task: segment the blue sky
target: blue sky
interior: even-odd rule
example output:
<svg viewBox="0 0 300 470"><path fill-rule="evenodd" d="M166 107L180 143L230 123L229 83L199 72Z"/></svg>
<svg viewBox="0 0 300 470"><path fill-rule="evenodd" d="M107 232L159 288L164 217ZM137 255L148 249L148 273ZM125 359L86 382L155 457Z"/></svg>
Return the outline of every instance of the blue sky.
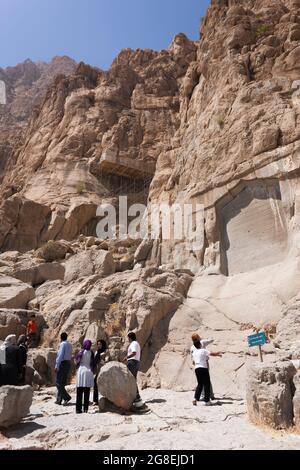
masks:
<svg viewBox="0 0 300 470"><path fill-rule="evenodd" d="M67 55L78 61L82 61L105 69L108 68L114 58L122 48L150 48L160 50L167 47L176 33L183 32L193 39L199 39L199 30L200 18L204 15L210 0L0 0L0 68L16 64L28 58L35 60L49 60L56 55Z"/></svg>

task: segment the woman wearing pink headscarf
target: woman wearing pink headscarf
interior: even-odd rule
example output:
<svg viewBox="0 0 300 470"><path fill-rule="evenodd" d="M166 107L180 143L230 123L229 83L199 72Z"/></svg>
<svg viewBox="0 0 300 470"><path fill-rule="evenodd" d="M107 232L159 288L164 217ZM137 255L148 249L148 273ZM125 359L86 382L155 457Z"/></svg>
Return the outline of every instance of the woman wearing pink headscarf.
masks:
<svg viewBox="0 0 300 470"><path fill-rule="evenodd" d="M94 385L94 354L91 350L92 342L89 340L84 340L83 347L76 357L76 366L78 367L77 374L76 385L77 389L76 402L76 413L88 412L89 404L90 390ZM84 399L83 410L82 409L82 401L84 395Z"/></svg>

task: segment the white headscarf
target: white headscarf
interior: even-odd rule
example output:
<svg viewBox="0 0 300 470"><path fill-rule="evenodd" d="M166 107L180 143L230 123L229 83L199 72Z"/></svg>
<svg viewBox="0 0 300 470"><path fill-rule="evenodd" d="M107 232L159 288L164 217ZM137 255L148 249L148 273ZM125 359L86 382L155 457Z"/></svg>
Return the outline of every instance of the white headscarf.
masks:
<svg viewBox="0 0 300 470"><path fill-rule="evenodd" d="M17 339L15 334L10 334L12 335L7 336L4 342L4 346L6 347L11 346L15 346L17 342Z"/></svg>
<svg viewBox="0 0 300 470"><path fill-rule="evenodd" d="M12 335L7 336L5 340L0 347L0 364L6 365L6 349L8 346L12 346L16 345L16 341L17 339L15 334L10 334Z"/></svg>

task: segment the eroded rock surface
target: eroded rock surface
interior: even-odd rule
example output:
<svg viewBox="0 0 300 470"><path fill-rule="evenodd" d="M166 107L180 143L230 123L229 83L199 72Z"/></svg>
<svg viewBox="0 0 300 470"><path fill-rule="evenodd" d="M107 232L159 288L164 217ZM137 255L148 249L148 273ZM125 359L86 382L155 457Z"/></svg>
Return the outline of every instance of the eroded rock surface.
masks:
<svg viewBox="0 0 300 470"><path fill-rule="evenodd" d="M29 414L30 408L32 403L33 393L33 389L29 386L16 387L14 386L2 386L0 389L0 428L7 428L18 423L25 417Z"/></svg>
<svg viewBox="0 0 300 470"><path fill-rule="evenodd" d="M137 392L136 381L131 373L123 363L111 362L103 366L98 377L98 388L102 396L104 397L121 409L128 410L131 408Z"/></svg>
<svg viewBox="0 0 300 470"><path fill-rule="evenodd" d="M150 411L146 414L132 413L119 414L115 412L99 413L97 407L90 409L88 414L75 415L75 389L71 385L68 389L72 396L71 404L65 408L54 405L56 388L36 392L30 415L23 421L22 426L13 428L0 435L0 449L58 449L107 450L145 449L150 450L217 449L221 450L238 449L262 449L299 449L300 441L298 436L290 436L286 433L274 432L270 435L257 428L245 419L246 413L245 402L238 396L225 397L219 394L217 405L212 407L193 406L191 402L193 393L189 392L180 393L168 390L147 389L142 392L142 397Z"/></svg>

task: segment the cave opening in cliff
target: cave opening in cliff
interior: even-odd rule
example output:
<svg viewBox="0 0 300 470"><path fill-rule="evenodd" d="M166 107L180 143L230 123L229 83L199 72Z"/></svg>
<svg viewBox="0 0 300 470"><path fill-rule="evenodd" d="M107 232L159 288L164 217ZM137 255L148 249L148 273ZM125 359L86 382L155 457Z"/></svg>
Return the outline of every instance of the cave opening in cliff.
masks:
<svg viewBox="0 0 300 470"><path fill-rule="evenodd" d="M279 180L254 180L241 183L218 203L217 207L218 221L220 236L221 264L221 270L224 275L228 276L250 271L280 262L285 258L288 247L288 235L286 218L283 205Z"/></svg>

